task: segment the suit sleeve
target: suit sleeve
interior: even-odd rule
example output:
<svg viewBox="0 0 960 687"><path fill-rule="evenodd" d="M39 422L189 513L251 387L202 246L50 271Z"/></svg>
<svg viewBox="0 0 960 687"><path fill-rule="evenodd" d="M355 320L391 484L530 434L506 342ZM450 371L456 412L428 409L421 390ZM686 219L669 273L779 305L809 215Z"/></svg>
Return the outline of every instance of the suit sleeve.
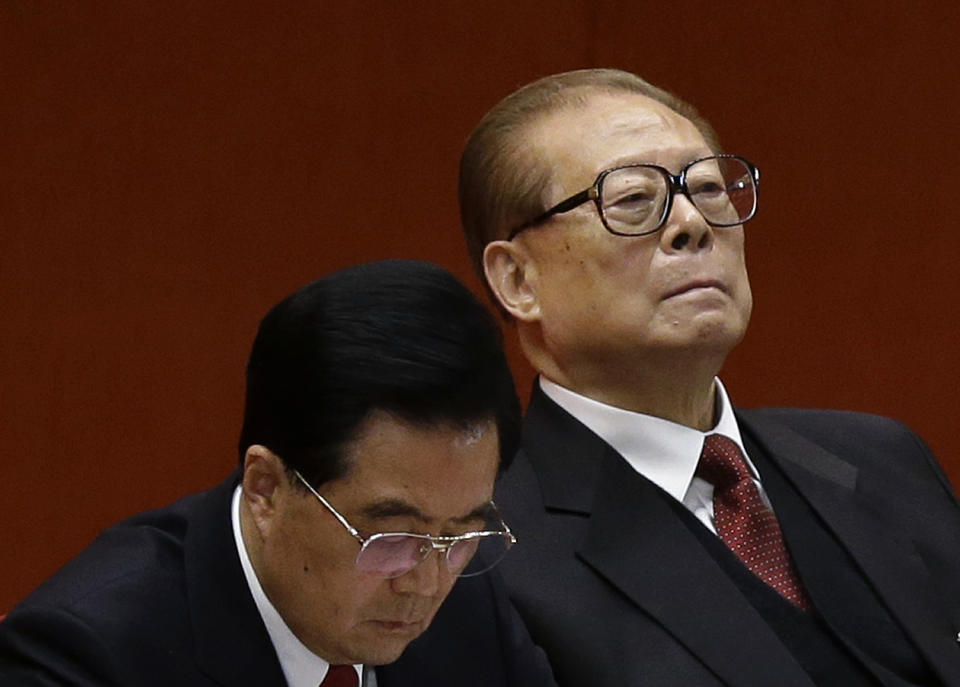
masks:
<svg viewBox="0 0 960 687"><path fill-rule="evenodd" d="M113 657L92 629L82 620L68 611L60 609L32 609L13 610L0 624L0 685L7 687L50 687L54 686L89 687L118 686L122 684L115 674Z"/></svg>
<svg viewBox="0 0 960 687"><path fill-rule="evenodd" d="M943 587L941 591L946 603L954 609L954 620L960 622L960 503L945 473L923 440L911 431L906 430L915 448L915 454L920 456L915 469L920 473L925 474L925 478L917 481L927 487L922 491L916 488L902 515L902 521L913 523L912 533L913 538L932 575L932 580L942 581Z"/></svg>

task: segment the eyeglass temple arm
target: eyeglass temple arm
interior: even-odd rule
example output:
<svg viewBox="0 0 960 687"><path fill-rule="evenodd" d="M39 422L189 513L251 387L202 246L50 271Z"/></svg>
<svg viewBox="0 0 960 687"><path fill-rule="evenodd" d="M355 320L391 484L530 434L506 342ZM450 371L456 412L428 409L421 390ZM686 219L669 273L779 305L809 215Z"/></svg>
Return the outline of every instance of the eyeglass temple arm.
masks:
<svg viewBox="0 0 960 687"><path fill-rule="evenodd" d="M509 535L514 543L516 543L516 538L513 534L509 526L504 519L500 513L499 509L496 504L492 499L490 503L496 513L499 520L503 528L505 533Z"/></svg>
<svg viewBox="0 0 960 687"><path fill-rule="evenodd" d="M344 527L344 528L362 544L366 541L353 526L352 527L343 516L332 507L323 496L322 497L296 469L294 473L297 477L307 488L329 511Z"/></svg>
<svg viewBox="0 0 960 687"><path fill-rule="evenodd" d="M571 210L590 200L595 200L598 196L597 186L595 185L570 197L547 210L533 219L521 225L513 230L508 237L510 241L521 232L526 229L540 224L556 214L561 214Z"/></svg>

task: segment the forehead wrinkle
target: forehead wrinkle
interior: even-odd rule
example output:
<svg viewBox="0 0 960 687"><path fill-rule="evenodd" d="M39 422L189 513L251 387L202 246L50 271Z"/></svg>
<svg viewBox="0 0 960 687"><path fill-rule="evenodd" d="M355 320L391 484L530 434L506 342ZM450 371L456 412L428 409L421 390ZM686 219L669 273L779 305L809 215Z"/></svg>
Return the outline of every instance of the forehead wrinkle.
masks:
<svg viewBox="0 0 960 687"><path fill-rule="evenodd" d="M665 113L648 109L643 113L644 117L641 121L637 121L636 109L624 110L613 113L605 119L612 133L640 135L650 130L660 129L659 130L676 128L673 120Z"/></svg>
<svg viewBox="0 0 960 687"><path fill-rule="evenodd" d="M700 157L712 154L710 147L703 139L702 134L690 120L659 102L642 95L603 92L590 99L551 111L543 116L535 128L531 128L531 150L538 150L542 159L552 170L571 168L586 164L589 170L578 183L589 184L601 171L628 164L662 164L667 159L682 158L680 166ZM557 145L556 131L569 126L575 127L570 132L578 143L574 146ZM610 151L606 156L600 151L609 146L612 141L622 141L626 148L649 147L643 154L632 149L628 152ZM556 177L552 175L550 187L554 194L573 192L565 188L559 189ZM690 138L690 143L695 143L696 151L688 144L673 144L661 139L675 139ZM600 138L597 148L590 142L595 131ZM570 112L583 115L571 119Z"/></svg>
<svg viewBox="0 0 960 687"><path fill-rule="evenodd" d="M652 130L675 129L678 122L688 122L682 116L652 100L643 97L644 105L631 105L616 96L608 97L602 96L596 100L589 101L567 108L558 108L545 114L538 119L531 122L528 129L539 135L541 146L549 150L553 148L555 127L573 122L580 129L581 141L588 142L592 131L617 134L640 135ZM604 111L605 100L623 105L611 111Z"/></svg>
<svg viewBox="0 0 960 687"><path fill-rule="evenodd" d="M693 147L690 143L664 144L653 146L642 155L632 151L607 160L604 169L631 164L662 164L665 159L679 159L681 166L713 153L697 131ZM644 126L634 126L625 121L616 128L616 133L633 137L640 141L647 132L653 133L682 134L682 129L693 124L682 118L676 119L656 112L655 117L659 122L648 121ZM670 170L676 174L678 170Z"/></svg>

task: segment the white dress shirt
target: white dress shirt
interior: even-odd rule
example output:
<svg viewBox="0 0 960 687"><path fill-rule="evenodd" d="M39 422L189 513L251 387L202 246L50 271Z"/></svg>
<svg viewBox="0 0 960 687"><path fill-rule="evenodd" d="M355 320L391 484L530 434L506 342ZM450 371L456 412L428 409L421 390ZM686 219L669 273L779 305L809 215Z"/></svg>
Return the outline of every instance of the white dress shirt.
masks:
<svg viewBox="0 0 960 687"><path fill-rule="evenodd" d="M717 423L711 430L704 432L660 418L614 407L573 392L541 376L538 383L545 394L620 453L634 469L681 503L712 531L716 533L713 521L713 486L695 474L705 438L709 434L719 433L731 439L740 447L749 470L765 503L771 506L759 479L758 472L747 454L728 395L719 379L715 379Z"/></svg>
<svg viewBox="0 0 960 687"><path fill-rule="evenodd" d="M274 647L287 683L288 687L318 687L329 670L329 663L309 650L288 627L263 590L251 563L241 535L240 506L241 487L239 485L234 492L231 509L232 526L236 547L247 583ZM363 665L354 665L361 687L376 687L375 673L372 666L365 670Z"/></svg>

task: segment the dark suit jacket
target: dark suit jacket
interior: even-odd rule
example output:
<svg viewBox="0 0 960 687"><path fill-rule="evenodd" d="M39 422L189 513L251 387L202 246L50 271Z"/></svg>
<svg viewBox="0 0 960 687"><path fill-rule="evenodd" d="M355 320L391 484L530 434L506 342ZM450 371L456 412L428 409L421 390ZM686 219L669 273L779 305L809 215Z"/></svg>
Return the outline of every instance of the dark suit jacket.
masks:
<svg viewBox="0 0 960 687"><path fill-rule="evenodd" d="M559 684L610 687L649 685L811 687L813 683L779 639L680 518L668 495L640 475L611 447L537 390L525 419L522 449L498 487L497 502L520 542L501 567L512 597L536 642L546 650ZM824 411L766 410L737 412L742 431L774 461L852 557L897 621L946 685L960 685L960 507L945 478L922 441L896 422L872 416ZM827 602L829 578L823 586L807 589L815 602Z"/></svg>
<svg viewBox="0 0 960 687"><path fill-rule="evenodd" d="M229 504L237 479L236 474L214 489L184 498L168 508L139 515L106 531L88 548L18 606L0 624L0 685L50 685L175 686L212 685L261 687L286 684L276 654L245 581L232 536ZM502 581L494 574L459 580L430 629L413 643L398 663L376 669L379 687L447 685L553 685L546 661L530 640L502 591Z"/></svg>

